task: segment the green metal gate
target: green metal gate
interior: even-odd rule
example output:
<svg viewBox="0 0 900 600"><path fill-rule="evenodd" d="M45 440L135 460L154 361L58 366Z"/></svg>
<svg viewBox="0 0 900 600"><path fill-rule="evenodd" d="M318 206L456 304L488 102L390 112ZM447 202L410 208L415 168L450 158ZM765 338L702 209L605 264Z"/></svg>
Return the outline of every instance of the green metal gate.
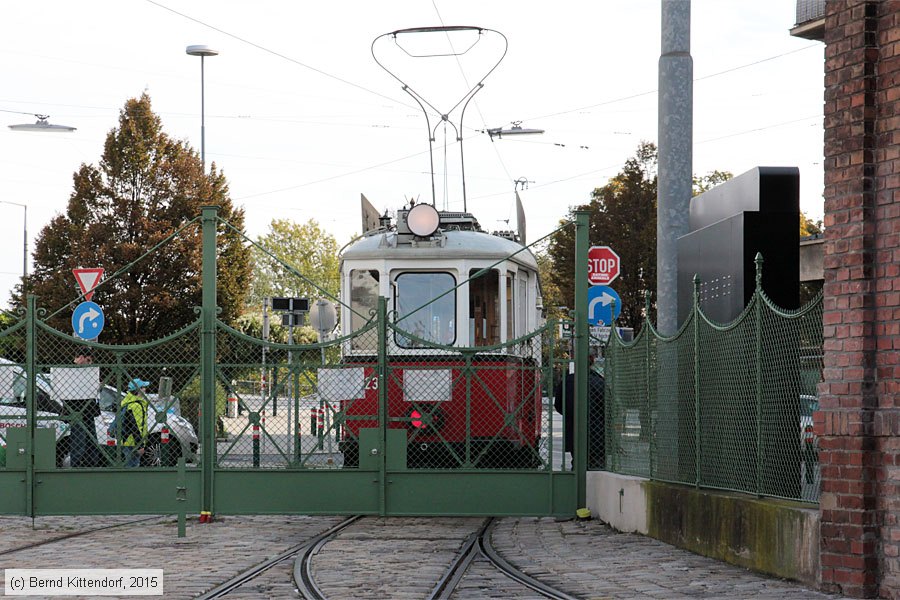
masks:
<svg viewBox="0 0 900 600"><path fill-rule="evenodd" d="M20 321L0 334L4 360L0 362L0 514L131 514L211 511L219 514L570 515L584 503L585 438L583 425L575 430L574 469L562 460L563 418L554 412L552 398L557 326L552 322L532 333L498 346L471 348L440 346L402 329L380 300L376 313L353 336L311 345L281 344L247 336L216 319L216 228L222 226L214 208L204 208L200 223L203 235L203 299L196 322L162 339L147 344L124 346L85 342L50 327L31 296ZM128 435L115 415L131 386L150 383L146 413L148 438L140 469L128 467ZM586 214L580 214L576 224L578 247L575 348L576 364L586 365ZM576 423L585 423L586 373L577 378ZM98 384L97 403L77 404L78 388ZM398 339L416 341L416 357L392 355ZM91 365L72 363L87 348L93 356Z"/></svg>

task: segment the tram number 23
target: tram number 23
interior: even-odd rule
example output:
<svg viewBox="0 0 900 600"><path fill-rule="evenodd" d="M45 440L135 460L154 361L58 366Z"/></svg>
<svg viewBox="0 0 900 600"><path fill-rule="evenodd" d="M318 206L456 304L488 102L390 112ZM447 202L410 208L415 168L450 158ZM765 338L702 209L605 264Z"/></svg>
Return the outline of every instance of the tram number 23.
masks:
<svg viewBox="0 0 900 600"><path fill-rule="evenodd" d="M365 387L366 390L377 390L378 388L378 379L377 377L373 377L367 381Z"/></svg>

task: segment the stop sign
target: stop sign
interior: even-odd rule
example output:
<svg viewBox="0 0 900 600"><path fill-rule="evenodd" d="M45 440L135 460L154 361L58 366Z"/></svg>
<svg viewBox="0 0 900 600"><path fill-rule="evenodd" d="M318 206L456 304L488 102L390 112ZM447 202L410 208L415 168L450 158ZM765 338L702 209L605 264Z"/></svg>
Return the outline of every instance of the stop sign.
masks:
<svg viewBox="0 0 900 600"><path fill-rule="evenodd" d="M591 285L607 285L617 278L620 272L620 260L618 255L608 246L595 246L590 248L588 255L588 280Z"/></svg>

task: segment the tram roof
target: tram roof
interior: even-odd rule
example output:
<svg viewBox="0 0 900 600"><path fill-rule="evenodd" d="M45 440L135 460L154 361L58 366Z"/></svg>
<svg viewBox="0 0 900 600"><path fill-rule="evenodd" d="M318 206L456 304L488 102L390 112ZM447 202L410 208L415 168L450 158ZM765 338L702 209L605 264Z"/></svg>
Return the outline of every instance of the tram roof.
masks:
<svg viewBox="0 0 900 600"><path fill-rule="evenodd" d="M436 241L443 237L442 243L426 242L419 245L401 242L397 233L393 231L375 234L357 241L343 252L341 260L365 260L369 259L402 260L450 259L463 260L501 260L505 258L537 271L537 262L532 252L517 242L484 232L451 230L440 233L440 237L434 236Z"/></svg>

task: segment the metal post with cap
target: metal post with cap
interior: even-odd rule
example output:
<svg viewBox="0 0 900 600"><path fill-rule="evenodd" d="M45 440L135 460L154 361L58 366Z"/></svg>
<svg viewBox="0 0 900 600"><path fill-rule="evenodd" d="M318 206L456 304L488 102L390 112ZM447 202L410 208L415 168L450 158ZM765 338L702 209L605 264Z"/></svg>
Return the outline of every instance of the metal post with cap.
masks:
<svg viewBox="0 0 900 600"><path fill-rule="evenodd" d="M205 58L208 56L215 56L220 53L206 45L191 45L186 47L186 54L193 56L199 56L201 59L201 157L204 173L206 172L205 159Z"/></svg>

